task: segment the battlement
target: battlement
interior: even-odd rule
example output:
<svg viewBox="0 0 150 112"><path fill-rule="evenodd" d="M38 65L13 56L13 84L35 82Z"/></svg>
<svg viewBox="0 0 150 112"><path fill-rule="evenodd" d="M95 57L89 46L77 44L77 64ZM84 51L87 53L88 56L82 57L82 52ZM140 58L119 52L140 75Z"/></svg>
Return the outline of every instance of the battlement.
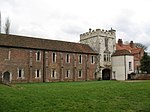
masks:
<svg viewBox="0 0 150 112"><path fill-rule="evenodd" d="M82 40L93 37L99 36L110 37L115 38L116 32L116 31L111 28L111 30L98 29L94 30L92 30L91 28L88 30L90 31L82 34L80 34L80 40Z"/></svg>

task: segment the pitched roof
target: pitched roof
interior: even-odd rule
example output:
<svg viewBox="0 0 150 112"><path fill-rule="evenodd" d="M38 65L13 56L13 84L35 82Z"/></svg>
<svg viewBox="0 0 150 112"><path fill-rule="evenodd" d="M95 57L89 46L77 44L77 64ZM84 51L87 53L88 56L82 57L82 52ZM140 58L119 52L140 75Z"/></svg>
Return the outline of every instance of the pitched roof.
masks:
<svg viewBox="0 0 150 112"><path fill-rule="evenodd" d="M93 54L97 54L92 48L85 44L69 42L63 41L53 40L37 38L22 36L12 35L0 34L0 46L10 47L25 48L34 49L49 50L53 51L68 52L85 53Z"/></svg>
<svg viewBox="0 0 150 112"><path fill-rule="evenodd" d="M124 50L117 50L111 55L114 56L121 56L128 55L132 55L128 50L122 49Z"/></svg>
<svg viewBox="0 0 150 112"><path fill-rule="evenodd" d="M121 50L125 49L132 52L130 53L133 54L137 54L141 52L142 48L133 47L135 48L130 47L130 45L126 45L122 44L121 46L118 44L116 44L116 50Z"/></svg>

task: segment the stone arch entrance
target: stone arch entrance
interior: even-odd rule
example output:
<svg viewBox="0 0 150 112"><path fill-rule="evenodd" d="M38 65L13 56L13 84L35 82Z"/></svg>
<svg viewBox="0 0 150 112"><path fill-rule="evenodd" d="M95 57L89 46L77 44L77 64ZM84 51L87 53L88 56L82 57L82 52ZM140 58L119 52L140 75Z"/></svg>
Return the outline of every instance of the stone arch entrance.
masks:
<svg viewBox="0 0 150 112"><path fill-rule="evenodd" d="M10 73L7 71L3 73L3 83L7 83L5 84L10 83Z"/></svg>
<svg viewBox="0 0 150 112"><path fill-rule="evenodd" d="M103 69L102 72L102 80L110 80L110 72L111 70L107 68L105 69Z"/></svg>

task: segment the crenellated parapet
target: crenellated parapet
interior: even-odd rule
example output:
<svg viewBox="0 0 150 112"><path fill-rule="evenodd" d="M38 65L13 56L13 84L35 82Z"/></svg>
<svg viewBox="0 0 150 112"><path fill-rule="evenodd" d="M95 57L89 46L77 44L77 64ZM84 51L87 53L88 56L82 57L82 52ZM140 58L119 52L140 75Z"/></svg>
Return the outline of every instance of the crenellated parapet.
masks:
<svg viewBox="0 0 150 112"><path fill-rule="evenodd" d="M80 34L80 41L85 39L98 36L107 37L115 38L116 34L116 31L111 28L111 30L98 29L94 30L93 30L91 28L88 30L90 31L82 34Z"/></svg>

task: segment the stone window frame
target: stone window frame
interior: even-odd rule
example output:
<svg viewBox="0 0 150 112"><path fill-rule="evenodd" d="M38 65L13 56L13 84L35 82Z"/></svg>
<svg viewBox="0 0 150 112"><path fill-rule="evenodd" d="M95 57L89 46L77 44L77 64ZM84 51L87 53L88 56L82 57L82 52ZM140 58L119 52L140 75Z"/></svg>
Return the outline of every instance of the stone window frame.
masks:
<svg viewBox="0 0 150 112"><path fill-rule="evenodd" d="M104 60L106 63L107 59L107 56L104 52Z"/></svg>
<svg viewBox="0 0 150 112"><path fill-rule="evenodd" d="M51 78L56 79L57 79L57 70L54 68L52 68L51 71Z"/></svg>
<svg viewBox="0 0 150 112"><path fill-rule="evenodd" d="M69 78L70 76L70 72L71 74L70 69L67 69L65 74L65 78Z"/></svg>
<svg viewBox="0 0 150 112"><path fill-rule="evenodd" d="M56 63L56 59L57 55L56 52L52 52L52 62L55 63Z"/></svg>
<svg viewBox="0 0 150 112"><path fill-rule="evenodd" d="M39 62L41 61L41 51L37 51L36 54L36 61Z"/></svg>
<svg viewBox="0 0 150 112"><path fill-rule="evenodd" d="M82 78L83 72L82 68L81 70L80 68L78 71L78 78Z"/></svg>
<svg viewBox="0 0 150 112"><path fill-rule="evenodd" d="M35 78L39 78L40 80L41 76L41 70L40 69L36 69L35 72Z"/></svg>
<svg viewBox="0 0 150 112"><path fill-rule="evenodd" d="M108 53L104 53L104 62L111 62L111 53L109 51Z"/></svg>
<svg viewBox="0 0 150 112"><path fill-rule="evenodd" d="M66 63L70 63L70 54L67 53L66 56Z"/></svg>
<svg viewBox="0 0 150 112"><path fill-rule="evenodd" d="M20 68L17 68L17 79L24 79L24 69Z"/></svg>
<svg viewBox="0 0 150 112"><path fill-rule="evenodd" d="M82 64L82 56L83 55L79 54L78 59L79 64Z"/></svg>
<svg viewBox="0 0 150 112"><path fill-rule="evenodd" d="M92 55L91 58L91 64L94 64L95 62L95 56Z"/></svg>

